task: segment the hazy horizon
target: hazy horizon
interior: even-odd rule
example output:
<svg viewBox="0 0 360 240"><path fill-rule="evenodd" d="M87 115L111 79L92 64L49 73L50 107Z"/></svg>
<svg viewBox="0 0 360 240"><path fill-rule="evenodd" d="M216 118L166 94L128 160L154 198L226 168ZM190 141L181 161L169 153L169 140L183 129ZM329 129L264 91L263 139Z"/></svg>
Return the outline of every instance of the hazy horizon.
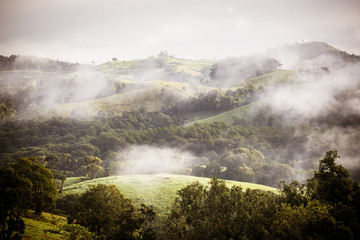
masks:
<svg viewBox="0 0 360 240"><path fill-rule="evenodd" d="M360 1L354 0L338 1L340 0L298 1L279 0L270 2L265 0L225 1L180 1L148 0L134 1L124 0L120 1L110 0L106 1L92 0L69 1L71 0L57 1L35 0L31 1L19 0L1 0L0 5L0 55L33 55L73 62L86 63L94 62L99 63L108 61L115 57L121 60L139 59L158 54L162 50L181 58L199 59L204 58L221 58L262 52L268 49L298 42L318 41L325 42L348 53L360 54Z"/></svg>

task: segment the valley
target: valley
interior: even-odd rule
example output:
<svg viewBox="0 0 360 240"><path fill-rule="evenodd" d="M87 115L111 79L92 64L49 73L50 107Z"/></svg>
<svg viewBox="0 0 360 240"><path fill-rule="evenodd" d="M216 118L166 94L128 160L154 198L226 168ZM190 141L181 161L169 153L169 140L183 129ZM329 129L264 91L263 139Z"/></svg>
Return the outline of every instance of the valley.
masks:
<svg viewBox="0 0 360 240"><path fill-rule="evenodd" d="M53 214L42 218L35 214L24 216L26 227L24 239L46 239L42 234L30 233L29 226L47 224L48 233L54 230L54 240L78 231L86 235L107 236L105 232L90 224L83 228L86 221L82 206L98 201L107 210L112 203L102 196L110 195L132 213L138 224L137 235L161 238L169 237L168 231L178 231L185 226L183 216L195 219L203 214L209 217L203 225L212 226L211 209L218 203L211 196L221 196L228 201L228 207L242 214L257 205L260 212L256 217L265 219L267 232L283 231L274 225L286 211L312 211L304 207L317 206L320 196L305 192L313 187L309 182L318 177L315 173L320 171L319 161L341 157L339 161L345 179L351 186L348 205L352 207L360 177L359 147L360 137L360 78L360 57L336 49L323 42L309 42L270 50L262 55L253 55L214 60L194 60L177 58L163 51L145 59L122 61L115 58L103 64L78 64L25 56L0 57L0 163L5 175L26 182L22 177L34 171L48 173L52 185L51 204L41 210ZM283 209L281 203L291 204L286 191L295 191L302 204L289 205L292 209ZM194 203L203 213L192 213L186 206ZM244 209L236 205L235 198L244 199ZM197 228L196 222L186 222L188 229ZM117 209L119 216L125 216L122 209ZM328 214L327 205L319 205ZM68 225L60 216L68 217ZM50 218L60 218L52 223ZM251 231L247 224L244 231ZM88 201L95 195L100 197ZM260 207L262 201L267 203Z"/></svg>

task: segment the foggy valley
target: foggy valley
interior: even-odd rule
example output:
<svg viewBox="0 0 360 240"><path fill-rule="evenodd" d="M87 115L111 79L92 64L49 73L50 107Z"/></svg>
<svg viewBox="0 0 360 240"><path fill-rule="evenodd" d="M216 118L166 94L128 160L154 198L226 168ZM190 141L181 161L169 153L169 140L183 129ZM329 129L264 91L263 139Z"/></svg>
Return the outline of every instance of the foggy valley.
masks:
<svg viewBox="0 0 360 240"><path fill-rule="evenodd" d="M355 0L320 2L304 1L293 5L283 0L270 4L262 0L224 3L196 1L170 4L165 1L141 1L141 9L130 1L110 1L101 3L97 0L52 3L42 0L35 0L33 5L20 0L0 2L0 207L0 239L360 239L360 94L359 3ZM14 21L9 21L11 13L15 16Z"/></svg>

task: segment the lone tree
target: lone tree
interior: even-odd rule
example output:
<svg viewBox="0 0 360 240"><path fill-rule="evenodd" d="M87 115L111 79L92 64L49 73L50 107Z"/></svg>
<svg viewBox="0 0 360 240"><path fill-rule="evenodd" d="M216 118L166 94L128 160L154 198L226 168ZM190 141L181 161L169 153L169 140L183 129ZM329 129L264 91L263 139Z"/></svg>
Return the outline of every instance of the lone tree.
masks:
<svg viewBox="0 0 360 240"><path fill-rule="evenodd" d="M32 184L31 190L32 200L32 207L35 211L35 214L40 215L42 211L52 209L55 205L55 196L57 195L57 191L55 186L54 177L51 171L47 169L42 165L37 162L37 158L19 158L14 166L14 169L16 173L25 178L29 180Z"/></svg>

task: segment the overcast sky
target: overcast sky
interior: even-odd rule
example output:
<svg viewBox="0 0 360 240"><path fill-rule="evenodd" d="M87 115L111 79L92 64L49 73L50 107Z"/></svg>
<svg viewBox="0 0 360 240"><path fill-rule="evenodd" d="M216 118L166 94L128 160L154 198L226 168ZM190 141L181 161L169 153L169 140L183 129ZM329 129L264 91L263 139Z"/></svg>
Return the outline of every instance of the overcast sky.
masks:
<svg viewBox="0 0 360 240"><path fill-rule="evenodd" d="M151 55L157 55L162 49L178 57L187 58L222 58L228 56L236 56L265 51L270 48L305 41L324 41L337 48L360 55L360 0L202 0L35 0L0 0L0 54L5 55L17 54L22 55L33 55L74 62L89 63L93 61L99 63L107 61L114 57L123 60L145 58Z"/></svg>

